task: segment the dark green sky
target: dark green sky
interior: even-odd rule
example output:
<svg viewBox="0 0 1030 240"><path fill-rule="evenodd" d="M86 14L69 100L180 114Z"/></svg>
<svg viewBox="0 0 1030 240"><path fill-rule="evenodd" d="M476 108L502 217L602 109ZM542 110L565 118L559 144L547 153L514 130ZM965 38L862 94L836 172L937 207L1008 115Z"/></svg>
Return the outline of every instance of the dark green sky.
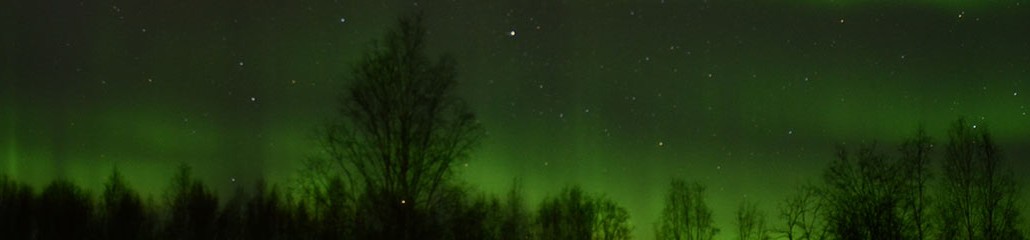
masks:
<svg viewBox="0 0 1030 240"><path fill-rule="evenodd" d="M332 111L352 63L404 13L423 10L428 20L430 52L447 53L457 58L461 95L471 103L489 134L470 162L459 167L464 178L485 191L502 192L519 176L533 202L567 184L582 184L586 190L603 193L630 209L637 236L650 237L668 179L679 177L706 183L722 237L732 237L730 216L741 199L752 198L774 218L776 204L798 183L819 179L821 169L833 158L833 146L878 140L887 151L922 123L941 144L947 124L962 116L992 131L1015 169L1030 169L1030 1L786 1L660 1L396 1L161 1L8 1L0 3L2 56L0 73L0 171L37 185L62 176L96 189L115 163L137 187L148 193L160 193L178 161L191 164L203 179L220 191L232 188L232 177L246 183L261 176L287 184L301 159L318 151L310 137Z"/></svg>

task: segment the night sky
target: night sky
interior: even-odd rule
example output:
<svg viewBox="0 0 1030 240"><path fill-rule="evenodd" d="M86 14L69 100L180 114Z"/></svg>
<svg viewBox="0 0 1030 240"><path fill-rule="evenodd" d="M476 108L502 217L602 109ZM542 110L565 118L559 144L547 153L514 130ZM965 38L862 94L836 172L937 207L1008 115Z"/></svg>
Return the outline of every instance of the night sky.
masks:
<svg viewBox="0 0 1030 240"><path fill-rule="evenodd" d="M721 237L733 237L731 217L738 203L746 198L756 201L776 224L775 206L798 184L819 180L837 144L852 146L877 140L881 150L892 151L922 123L941 146L949 123L963 116L978 127L989 127L1014 170L1030 168L1030 1L883 0L643 1L464 0L413 2L407 1L115 1L5 1L0 4L0 57L0 171L38 187L60 176L97 190L114 165L144 194L161 194L179 162L191 164L201 179L222 193L262 177L287 185L305 157L319 154L314 134L331 116L354 63L404 13L425 12L430 54L449 54L458 60L459 94L471 104L488 134L470 161L458 167L461 177L482 191L502 193L519 177L532 203L568 184L581 184L587 191L605 194L629 209L636 236L649 239L670 179L677 177L705 183ZM1017 174L1022 185L1030 187L1030 178Z"/></svg>

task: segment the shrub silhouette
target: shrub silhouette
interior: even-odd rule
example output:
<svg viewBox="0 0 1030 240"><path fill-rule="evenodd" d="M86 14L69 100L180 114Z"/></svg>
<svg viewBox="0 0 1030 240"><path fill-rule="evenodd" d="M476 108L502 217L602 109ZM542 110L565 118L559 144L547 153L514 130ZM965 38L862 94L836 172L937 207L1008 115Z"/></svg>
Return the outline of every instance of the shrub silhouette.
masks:
<svg viewBox="0 0 1030 240"><path fill-rule="evenodd" d="M95 237L93 230L94 219L93 203L89 195L77 186L66 180L61 179L50 183L41 194L37 208L37 239L87 239Z"/></svg>
<svg viewBox="0 0 1030 240"><path fill-rule="evenodd" d="M34 208L35 200L31 187L10 178L6 175L0 175L0 235L7 239L29 239L33 236Z"/></svg>

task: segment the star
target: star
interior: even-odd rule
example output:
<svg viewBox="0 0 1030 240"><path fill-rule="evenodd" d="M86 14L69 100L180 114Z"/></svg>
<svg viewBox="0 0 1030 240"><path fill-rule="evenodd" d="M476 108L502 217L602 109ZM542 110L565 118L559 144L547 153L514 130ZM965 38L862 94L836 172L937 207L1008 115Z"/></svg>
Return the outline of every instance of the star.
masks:
<svg viewBox="0 0 1030 240"><path fill-rule="evenodd" d="M342 23L345 23L346 21L346 19L342 17L338 20Z"/></svg>
<svg viewBox="0 0 1030 240"><path fill-rule="evenodd" d="M250 100L251 102L255 102L256 101L256 97L251 97Z"/></svg>
<svg viewBox="0 0 1030 240"><path fill-rule="evenodd" d="M516 32L515 30L511 30L509 33L509 36L513 37L516 36Z"/></svg>
<svg viewBox="0 0 1030 240"><path fill-rule="evenodd" d="M660 141L659 140L658 145L659 147L663 147L664 146L664 142Z"/></svg>

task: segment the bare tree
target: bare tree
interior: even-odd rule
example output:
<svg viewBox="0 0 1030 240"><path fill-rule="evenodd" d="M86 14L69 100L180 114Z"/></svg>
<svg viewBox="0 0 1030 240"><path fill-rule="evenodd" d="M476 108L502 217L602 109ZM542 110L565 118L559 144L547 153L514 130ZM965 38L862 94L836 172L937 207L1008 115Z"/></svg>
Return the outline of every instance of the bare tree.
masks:
<svg viewBox="0 0 1030 240"><path fill-rule="evenodd" d="M766 228L765 215L757 210L757 203L750 202L745 199L739 206L736 213L736 221L738 236L739 240L767 240L769 237Z"/></svg>
<svg viewBox="0 0 1030 240"><path fill-rule="evenodd" d="M899 166L899 171L905 192L902 201L902 212L907 226L906 231L907 238L921 240L929 238L930 222L927 217L929 199L928 188L932 179L931 166L931 157L934 145L932 140L927 134L924 127L920 126L916 132L915 136L903 143L899 148L901 155Z"/></svg>
<svg viewBox="0 0 1030 240"><path fill-rule="evenodd" d="M128 186L118 169L114 168L105 185L98 205L99 211L99 215L102 225L102 236L106 239L139 239L147 237L148 232L146 230L151 222L147 215L142 201L137 192Z"/></svg>
<svg viewBox="0 0 1030 240"><path fill-rule="evenodd" d="M780 207L780 216L785 224L784 229L780 230L785 238L789 240L820 240L827 239L827 231L822 217L825 210L825 203L820 195L820 191L817 187L807 184L798 188L794 194L786 199L786 201Z"/></svg>
<svg viewBox="0 0 1030 240"><path fill-rule="evenodd" d="M169 188L166 193L167 202L168 220L165 224L164 231L169 239L212 239L216 230L214 223L219 211L219 201L212 191L192 174L192 168L185 164L180 164Z"/></svg>
<svg viewBox="0 0 1030 240"><path fill-rule="evenodd" d="M899 239L903 237L903 222L899 215L900 210L901 194L904 189L897 171L898 167L888 156L877 151L875 145L871 144L859 148L854 154L850 153L843 147L839 148L837 158L825 172L824 179L827 184L824 197L829 207L826 215L829 231L834 238L843 240L852 239Z"/></svg>
<svg viewBox="0 0 1030 240"><path fill-rule="evenodd" d="M941 239L1022 239L1025 237L1016 229L1019 219L1019 215L1015 204L1018 187L1012 178L1012 172L1005 170L999 149L983 126L972 125L961 119L953 124L949 132L949 139L944 160L942 164L943 174L941 201L942 225Z"/></svg>
<svg viewBox="0 0 1030 240"><path fill-rule="evenodd" d="M409 239L427 237L415 229L431 229L426 226L431 219L423 214L433 212L432 207L441 201L439 191L449 178L452 165L467 158L468 152L478 141L482 133L478 122L466 104L455 95L456 73L453 60L445 57L432 61L425 53L425 29L420 15L400 19L397 28L387 33L386 37L353 68L352 80L340 98L340 105L337 111L339 118L327 127L323 140L332 165L358 195L358 204L369 221L363 222L371 231L386 234L391 238ZM368 237L388 237L382 235Z"/></svg>
<svg viewBox="0 0 1030 240"><path fill-rule="evenodd" d="M531 225L529 220L531 217L529 212L527 212L522 191L521 182L518 180L514 180L511 188L505 198L501 211L500 235L496 239L507 240L520 240L529 239L531 234Z"/></svg>
<svg viewBox="0 0 1030 240"><path fill-rule="evenodd" d="M705 203L704 194L705 187L698 183L689 184L683 180L679 179L674 179L666 196L666 201L663 211L656 228L656 238L661 239L684 240L712 240L719 230L713 226L712 212Z"/></svg>
<svg viewBox="0 0 1030 240"><path fill-rule="evenodd" d="M629 224L629 214L626 209L618 205L610 199L601 197L595 200L596 213L593 230L593 239L600 240L615 240L630 239L632 228Z"/></svg>
<svg viewBox="0 0 1030 240"><path fill-rule="evenodd" d="M547 199L541 203L537 215L536 224L538 229L539 239L553 239L572 240L577 239L588 240L592 239L603 240L629 239L631 228L629 224L629 216L626 210L609 199L602 196L592 196L584 192L578 186L566 187L559 196Z"/></svg>

